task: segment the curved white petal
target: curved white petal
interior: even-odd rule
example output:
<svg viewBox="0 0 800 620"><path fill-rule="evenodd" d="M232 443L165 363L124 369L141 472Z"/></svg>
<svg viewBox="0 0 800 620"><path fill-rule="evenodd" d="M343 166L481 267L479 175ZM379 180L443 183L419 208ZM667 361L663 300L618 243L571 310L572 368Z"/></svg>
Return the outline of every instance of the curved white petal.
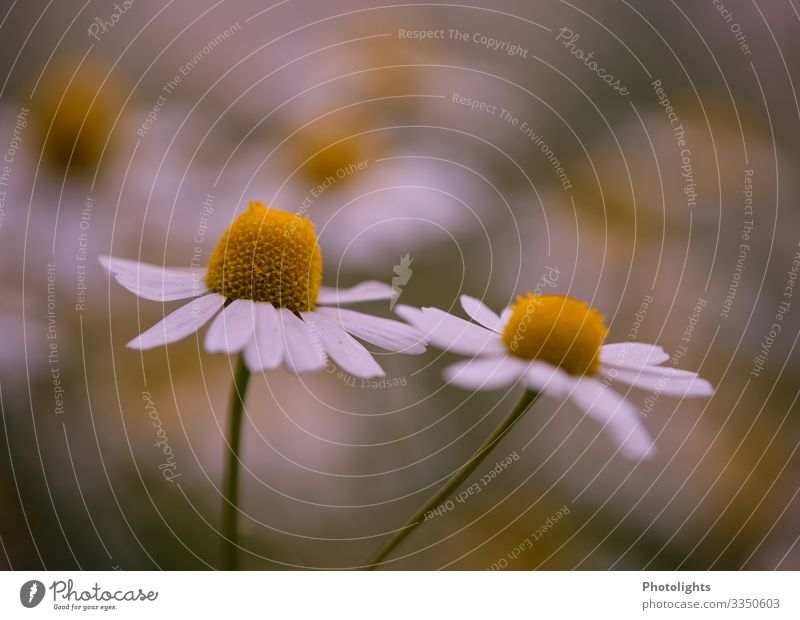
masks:
<svg viewBox="0 0 800 620"><path fill-rule="evenodd" d="M277 310L268 302L257 302L252 305L255 316L255 327L252 341L247 346L244 351L245 362L250 372L260 372L264 370L277 368L283 359L284 343L284 337L281 322Z"/></svg>
<svg viewBox="0 0 800 620"><path fill-rule="evenodd" d="M335 322L327 317L314 312L305 312L300 314L311 329L313 334L318 335L321 340L327 354L340 368L353 375L366 378L380 376L385 376L385 373L368 351Z"/></svg>
<svg viewBox="0 0 800 620"><path fill-rule="evenodd" d="M110 272L115 275L126 275L137 276L141 275L157 277L161 275L165 269L161 266L125 259L113 257L106 255L100 255L98 258L99 263Z"/></svg>
<svg viewBox="0 0 800 620"><path fill-rule="evenodd" d="M496 389L506 387L523 377L528 367L526 362L507 355L501 356L486 356L456 363L449 366L444 370L444 376L447 381L464 388L471 389Z"/></svg>
<svg viewBox="0 0 800 620"><path fill-rule="evenodd" d="M219 294L214 293L198 297L174 311L152 327L126 345L131 348L144 350L176 341L196 331L206 323L224 304L225 298Z"/></svg>
<svg viewBox="0 0 800 620"><path fill-rule="evenodd" d="M670 366L648 366L638 369L620 368L622 367L603 367L604 372L614 379L640 389L649 390L668 396L685 397L704 397L711 396L714 391L710 383L693 372L677 369Z"/></svg>
<svg viewBox="0 0 800 620"><path fill-rule="evenodd" d="M611 364L618 366L638 367L650 365L658 365L670 359L670 356L664 351L662 347L655 345L631 342L618 343L603 345L600 349L600 361L605 364Z"/></svg>
<svg viewBox="0 0 800 620"><path fill-rule="evenodd" d="M187 280L183 279L173 281L141 278L137 279L131 276L121 276L114 276L118 283L137 296L144 299L164 302L185 299L202 295L210 291L201 278Z"/></svg>
<svg viewBox="0 0 800 620"><path fill-rule="evenodd" d="M233 301L221 311L212 323L206 335L205 342L206 350L213 353L217 352L234 353L243 350L251 340L254 332L256 319L254 304L251 300L238 299Z"/></svg>
<svg viewBox="0 0 800 620"><path fill-rule="evenodd" d="M348 289L339 289L332 287L320 287L317 299L317 304L332 305L391 299L393 292L391 285L376 281L366 281Z"/></svg>
<svg viewBox="0 0 800 620"><path fill-rule="evenodd" d="M553 397L562 397L568 394L572 389L575 384L576 379L563 370L546 362L538 361L534 361L529 366L525 375L525 383L530 389L547 394Z"/></svg>
<svg viewBox="0 0 800 620"><path fill-rule="evenodd" d="M378 317L347 309L318 307L315 312L330 318L347 332L365 341L390 351L417 355L425 352L426 348L424 336L420 331L399 321Z"/></svg>
<svg viewBox="0 0 800 620"><path fill-rule="evenodd" d="M475 298L463 294L460 298L461 304L466 313L475 321L485 327L493 331L498 332L502 330L501 318L493 311L481 301Z"/></svg>
<svg viewBox="0 0 800 620"><path fill-rule="evenodd" d="M591 377L582 377L576 381L570 398L589 415L604 425L604 429L618 446L623 454L630 458L646 458L652 455L655 450L651 437L642 424L637 409L603 383Z"/></svg>
<svg viewBox="0 0 800 620"><path fill-rule="evenodd" d="M169 301L188 298L205 294L208 290L205 284L205 270L191 270L171 269L149 264L105 256L97 257L101 265L114 275L116 280L125 288L139 297L150 300L159 301Z"/></svg>
<svg viewBox="0 0 800 620"><path fill-rule="evenodd" d="M424 308L420 310L400 305L394 309L399 315L423 333L425 340L441 348L452 352L473 355L477 354L488 355L495 355L506 354L507 350L502 343L498 334L481 326L474 324L435 308Z"/></svg>
<svg viewBox="0 0 800 620"><path fill-rule="evenodd" d="M284 337L283 362L285 368L295 374L299 374L322 369L325 365L324 345L318 335L313 335L307 323L286 308L279 308L278 314Z"/></svg>
<svg viewBox="0 0 800 620"><path fill-rule="evenodd" d="M107 256L108 255L100 255L98 260L102 266L114 275L134 277L137 278L177 280L191 278L198 275L204 280L206 273L206 269L192 269L170 268L152 264Z"/></svg>

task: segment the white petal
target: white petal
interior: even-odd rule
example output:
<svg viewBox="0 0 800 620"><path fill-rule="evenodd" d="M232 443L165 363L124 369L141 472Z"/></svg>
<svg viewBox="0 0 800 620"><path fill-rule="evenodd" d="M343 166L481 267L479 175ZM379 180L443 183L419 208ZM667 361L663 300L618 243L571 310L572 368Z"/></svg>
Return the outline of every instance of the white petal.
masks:
<svg viewBox="0 0 800 620"><path fill-rule="evenodd" d="M144 350L176 341L196 331L206 323L225 303L225 298L219 294L213 293L195 299L176 310L126 345L131 348Z"/></svg>
<svg viewBox="0 0 800 620"><path fill-rule="evenodd" d="M567 395L571 391L575 384L576 379L563 370L546 362L534 361L529 366L525 375L525 382L528 387L536 391L544 393L554 397L562 397Z"/></svg>
<svg viewBox="0 0 800 620"><path fill-rule="evenodd" d="M419 330L398 321L373 316L360 312L344 309L318 307L315 312L329 317L347 332L365 341L390 351L417 355L425 352L426 347L423 335Z"/></svg>
<svg viewBox="0 0 800 620"><path fill-rule="evenodd" d="M190 279L196 275L200 275L201 279L205 279L205 269L187 269L171 268L119 258L113 258L102 254L98 259L101 265L114 275L127 276L136 278L143 277L149 279L167 279L171 280Z"/></svg>
<svg viewBox="0 0 800 620"><path fill-rule="evenodd" d="M654 448L652 440L649 434L641 423L637 409L603 383L590 377L582 377L576 381L575 386L571 394L571 399L589 415L602 424L612 439L619 447L622 453L629 458L645 458L652 455Z"/></svg>
<svg viewBox="0 0 800 620"><path fill-rule="evenodd" d="M298 374L322 369L325 365L325 359L324 348L317 334L313 336L308 324L287 309L281 307L278 312L284 338L284 353L283 360L284 366L288 371Z"/></svg>
<svg viewBox="0 0 800 620"><path fill-rule="evenodd" d="M160 274L164 268L159 266L126 259L116 258L105 255L99 255L98 260L102 266L114 275L130 275L134 276L143 275L156 276Z"/></svg>
<svg viewBox="0 0 800 620"><path fill-rule="evenodd" d="M423 314L421 309L401 304L395 306L394 311L406 321L412 325L416 325L423 320Z"/></svg>
<svg viewBox="0 0 800 620"><path fill-rule="evenodd" d="M269 369L273 369L279 366L283 357L284 343L284 336L278 312L270 303L260 302L252 304L255 315L255 328L253 340L247 346L244 353L246 365L251 372L259 372Z"/></svg>
<svg viewBox="0 0 800 620"><path fill-rule="evenodd" d="M213 353L217 352L234 353L243 350L251 340L254 332L255 318L254 304L251 300L237 299L224 308L212 323L206 335L205 342L206 350Z"/></svg>
<svg viewBox="0 0 800 620"><path fill-rule="evenodd" d="M493 331L498 332L502 331L501 318L494 312L478 299L463 294L460 298L461 304L466 313L476 322Z"/></svg>
<svg viewBox="0 0 800 620"><path fill-rule="evenodd" d="M611 374L613 379L613 374L624 371L630 375L635 376L640 374L649 377L658 377L665 376L676 377L688 380L697 377L698 373L691 371L675 368L671 366L642 366L638 367L622 366L611 364L601 363L600 368L606 374Z"/></svg>
<svg viewBox="0 0 800 620"><path fill-rule="evenodd" d="M452 352L473 355L477 354L496 355L508 353L502 343L498 334L481 326L474 324L435 308L411 309L407 306L398 306L394 309L402 317L423 333L425 340L441 348Z"/></svg>
<svg viewBox="0 0 800 620"><path fill-rule="evenodd" d="M376 281L366 281L348 289L339 289L331 287L320 287L317 299L318 304L332 305L390 299L393 294L393 290L390 285Z"/></svg>
<svg viewBox="0 0 800 620"><path fill-rule="evenodd" d="M99 261L104 268L111 272L122 286L131 292L144 299L159 301L169 301L188 298L201 295L208 292L205 282L205 270L192 270L170 269L149 264L105 256L100 256Z"/></svg>
<svg viewBox="0 0 800 620"><path fill-rule="evenodd" d="M347 372L360 377L367 377L385 376L384 372L369 352L343 329L331 319L314 312L305 312L300 314L311 328L312 333L319 336L327 354L338 366Z"/></svg>
<svg viewBox="0 0 800 620"><path fill-rule="evenodd" d="M711 396L714 390L709 382L699 377L696 373L671 367L655 366L648 366L638 369L621 368L612 366L603 368L606 375L623 383L645 390L650 390L662 395L681 397L704 397Z"/></svg>
<svg viewBox="0 0 800 620"><path fill-rule="evenodd" d="M444 370L444 376L447 381L464 388L471 389L496 389L505 387L520 379L525 373L528 365L525 361L506 355L504 356L489 356L476 358L451 365Z"/></svg>
<svg viewBox="0 0 800 620"><path fill-rule="evenodd" d="M509 306L501 312L500 317L500 331L502 332L505 328L505 327L512 315L513 311Z"/></svg>
<svg viewBox="0 0 800 620"><path fill-rule="evenodd" d="M118 283L131 292L143 299L158 301L170 301L190 298L202 295L209 292L203 280L199 277L193 280L180 279L175 281L144 278L137 279L131 276L121 276L114 276ZM165 278L170 277L165 274Z"/></svg>
<svg viewBox="0 0 800 620"><path fill-rule="evenodd" d="M670 359L669 355L660 346L640 343L628 342L603 345L600 350L600 362L607 364L612 364L616 366L623 366L636 367L660 364Z"/></svg>

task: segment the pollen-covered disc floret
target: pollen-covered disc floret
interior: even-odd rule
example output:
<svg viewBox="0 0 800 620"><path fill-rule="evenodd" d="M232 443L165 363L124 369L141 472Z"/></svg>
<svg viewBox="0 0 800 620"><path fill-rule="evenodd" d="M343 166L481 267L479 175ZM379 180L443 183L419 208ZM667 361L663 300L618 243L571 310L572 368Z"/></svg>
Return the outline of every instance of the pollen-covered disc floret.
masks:
<svg viewBox="0 0 800 620"><path fill-rule="evenodd" d="M519 295L516 303L511 305L512 313L502 333L502 340L512 355L520 358L541 360L561 368L572 375L594 375L599 367L599 352L608 331L601 314L584 302L569 297L553 295L534 295L529 292L527 296Z"/></svg>
<svg viewBox="0 0 800 620"><path fill-rule="evenodd" d="M229 299L246 299L270 303L276 307L282 307L296 313L314 310L322 279L322 261L314 225L309 219L299 215L268 208L260 202L251 202L248 209L238 217L221 238L209 260L206 282L209 289Z"/></svg>

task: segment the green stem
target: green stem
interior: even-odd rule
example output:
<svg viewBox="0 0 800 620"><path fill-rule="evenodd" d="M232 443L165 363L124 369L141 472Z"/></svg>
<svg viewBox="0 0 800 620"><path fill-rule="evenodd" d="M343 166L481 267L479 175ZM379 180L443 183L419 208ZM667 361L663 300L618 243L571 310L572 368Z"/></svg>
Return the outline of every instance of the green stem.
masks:
<svg viewBox="0 0 800 620"><path fill-rule="evenodd" d="M245 395L250 377L250 373L245 364L243 355L239 354L230 401L229 425L228 434L228 446L222 508L222 565L224 570L238 570L238 530L237 526L239 494L240 449Z"/></svg>
<svg viewBox="0 0 800 620"><path fill-rule="evenodd" d="M518 403L492 434L452 478L420 509L367 566L367 570L372 570L380 566L396 547L419 525L423 522L426 513L440 505L469 477L491 451L495 444L500 441L535 401L539 397L539 393L531 390L526 390Z"/></svg>

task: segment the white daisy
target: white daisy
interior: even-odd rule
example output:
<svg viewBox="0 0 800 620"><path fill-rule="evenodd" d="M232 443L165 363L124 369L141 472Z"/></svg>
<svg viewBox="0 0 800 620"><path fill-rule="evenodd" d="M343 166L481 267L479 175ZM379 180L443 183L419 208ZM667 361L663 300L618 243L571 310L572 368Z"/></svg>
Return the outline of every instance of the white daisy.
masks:
<svg viewBox="0 0 800 620"><path fill-rule="evenodd" d="M99 259L121 285L141 298L159 301L192 300L128 343L129 348L146 349L168 344L194 333L214 317L205 339L205 347L209 352L242 353L248 369L253 372L282 367L295 374L323 369L329 359L345 371L360 377L381 376L385 374L373 357L352 335L389 351L416 354L424 352L425 344L417 330L401 322L338 308L338 304L391 299L392 286L372 280L344 290L321 286L322 261L313 224L306 218L266 207L261 202L250 202L248 210L241 214L221 238L205 270L172 269L104 256Z"/></svg>
<svg viewBox="0 0 800 620"><path fill-rule="evenodd" d="M499 316L480 301L466 295L461 297L462 308L477 323L472 323L435 308L396 307L398 314L423 332L428 342L447 350L476 357L450 366L444 371L448 381L468 389L500 389L520 381L533 391L559 398L568 397L589 415L601 423L626 457L641 458L651 455L654 449L652 439L641 423L637 409L608 386L612 380L665 395L680 397L706 397L713 393L712 386L693 372L658 365L671 359L660 346L640 343L603 344L607 331L601 314L583 302L567 297L552 295L535 295L521 296Z"/></svg>

